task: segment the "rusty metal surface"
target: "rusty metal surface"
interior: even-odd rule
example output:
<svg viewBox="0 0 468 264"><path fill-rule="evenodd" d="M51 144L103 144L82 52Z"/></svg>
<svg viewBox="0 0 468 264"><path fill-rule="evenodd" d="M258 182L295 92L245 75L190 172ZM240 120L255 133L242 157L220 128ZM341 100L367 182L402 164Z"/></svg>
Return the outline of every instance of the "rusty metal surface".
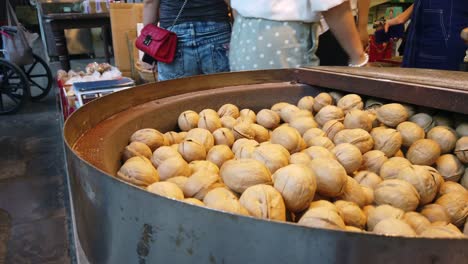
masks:
<svg viewBox="0 0 468 264"><path fill-rule="evenodd" d="M313 260L323 263L464 263L468 260L468 239L440 239L400 238L308 228L293 224L262 220L229 214L186 204L149 193L112 177L119 166L119 157L131 133L139 128L152 127L165 131L175 129L178 114L186 109L200 110L204 108L215 108L227 102L258 110L279 101L295 102L306 94L314 95L321 91L316 85L349 91L349 81L361 82L362 77L313 69L234 73L190 78L143 86L110 95L84 106L69 118L64 129L70 178L79 239L84 250L91 263L308 263ZM386 87L390 81L367 77L367 85L374 87ZM425 96L441 89L424 88L419 84L404 87L419 90ZM368 88L362 94L388 96L388 91ZM466 105L461 112L467 112ZM462 97L467 93L460 92Z"/></svg>

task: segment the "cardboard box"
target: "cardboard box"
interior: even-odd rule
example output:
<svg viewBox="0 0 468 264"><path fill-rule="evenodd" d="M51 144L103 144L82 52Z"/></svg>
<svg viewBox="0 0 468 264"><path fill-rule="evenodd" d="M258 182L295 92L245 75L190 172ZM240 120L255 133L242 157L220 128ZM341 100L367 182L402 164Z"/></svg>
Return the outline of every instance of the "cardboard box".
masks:
<svg viewBox="0 0 468 264"><path fill-rule="evenodd" d="M134 41L136 38L136 31L137 23L141 23L143 20L143 4L114 3L110 3L110 13L112 36L113 43L115 64L124 75L125 76L132 77L130 73L131 73L134 66L132 63L131 56L135 56L129 50L129 40Z"/></svg>

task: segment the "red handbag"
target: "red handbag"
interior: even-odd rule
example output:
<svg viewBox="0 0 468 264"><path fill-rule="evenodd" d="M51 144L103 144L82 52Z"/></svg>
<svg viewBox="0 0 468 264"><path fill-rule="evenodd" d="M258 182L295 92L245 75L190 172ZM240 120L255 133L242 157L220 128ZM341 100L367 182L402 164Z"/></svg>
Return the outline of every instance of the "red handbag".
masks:
<svg viewBox="0 0 468 264"><path fill-rule="evenodd" d="M135 44L138 49L149 55L158 61L166 63L170 63L174 60L177 43L177 35L172 32L152 24L147 24L142 30L140 35L137 39Z"/></svg>
<svg viewBox="0 0 468 264"><path fill-rule="evenodd" d="M174 59L177 46L177 36L175 33L157 26L153 24L147 24L142 30L135 43L136 47L140 50L154 58L155 60L166 63L171 63ZM173 27L178 20L188 0L185 0L174 21L172 25Z"/></svg>

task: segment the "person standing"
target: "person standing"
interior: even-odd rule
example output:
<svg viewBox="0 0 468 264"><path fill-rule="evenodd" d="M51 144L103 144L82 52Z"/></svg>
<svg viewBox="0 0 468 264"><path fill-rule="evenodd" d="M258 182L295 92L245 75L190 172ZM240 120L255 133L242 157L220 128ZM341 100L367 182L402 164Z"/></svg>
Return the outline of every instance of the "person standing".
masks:
<svg viewBox="0 0 468 264"><path fill-rule="evenodd" d="M348 26L354 23L349 4L346 0L323 1L319 0L297 0L293 1L287 0L230 0L231 6L236 13L230 47L230 67L232 71L287 68L306 66L316 66L319 62L315 53L318 45L318 22L322 13L325 18L350 58L348 63L353 66L361 66L367 64L368 56L364 51L356 28Z"/></svg>
<svg viewBox="0 0 468 264"><path fill-rule="evenodd" d="M144 0L143 21L145 25L151 23L159 23L161 27L176 33L178 40L175 58L172 63L157 62L158 74L158 81L166 80L195 75L206 74L229 71L229 63L228 56L231 33L231 27L227 3L222 0Z"/></svg>
<svg viewBox="0 0 468 264"><path fill-rule="evenodd" d="M325 66L346 66L348 63L348 55L337 40L333 33L329 29L325 19L321 19L320 35L319 40L319 46L317 51L317 55L320 60L320 65ZM354 18L361 42L364 48L368 47L369 41L369 36L367 30L370 0L349 0L352 12Z"/></svg>
<svg viewBox="0 0 468 264"><path fill-rule="evenodd" d="M386 32L391 26L404 23L410 19L412 20L408 30L403 59L402 67L454 70L459 70L464 57L467 46L461 38L460 33L464 28L468 27L468 4L467 0L417 0L408 9L393 19L388 20L384 27Z"/></svg>

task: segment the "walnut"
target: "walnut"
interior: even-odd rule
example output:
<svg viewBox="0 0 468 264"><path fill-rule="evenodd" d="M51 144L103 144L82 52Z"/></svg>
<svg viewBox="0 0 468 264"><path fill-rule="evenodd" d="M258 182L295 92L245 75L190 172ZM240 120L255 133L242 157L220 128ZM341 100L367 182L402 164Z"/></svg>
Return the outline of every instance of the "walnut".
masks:
<svg viewBox="0 0 468 264"><path fill-rule="evenodd" d="M325 131L325 135L330 139L333 140L335 136L338 132L343 130L346 127L340 121L336 120L332 120L328 121L323 125L322 130ZM308 142L307 140L306 142Z"/></svg>
<svg viewBox="0 0 468 264"><path fill-rule="evenodd" d="M197 199L202 200L208 192L215 188L224 186L223 185L220 178L218 174L208 171L198 171L188 178L183 190L185 197L192 197Z"/></svg>
<svg viewBox="0 0 468 264"><path fill-rule="evenodd" d="M441 152L438 143L433 140L429 139L420 139L413 143L408 150L406 156L410 162L416 165L430 165L434 164L439 157Z"/></svg>
<svg viewBox="0 0 468 264"><path fill-rule="evenodd" d="M319 158L336 159L335 155L332 152L325 148L320 146L312 146L302 151L304 153L308 155L312 160L315 159Z"/></svg>
<svg viewBox="0 0 468 264"><path fill-rule="evenodd" d="M127 146L126 146L122 155L122 160L125 161L132 157L138 156L142 156L151 159L152 155L152 152L150 148L145 144L144 143L135 141L136 142L132 142Z"/></svg>
<svg viewBox="0 0 468 264"><path fill-rule="evenodd" d="M367 217L357 204L354 203L349 201L339 200L334 203L341 214L344 221L346 225L353 226L361 229L365 228L366 223L367 221Z"/></svg>
<svg viewBox="0 0 468 264"><path fill-rule="evenodd" d="M279 115L284 122L290 122L294 116L295 113L300 111L300 110L297 106L290 104L289 104L280 109Z"/></svg>
<svg viewBox="0 0 468 264"><path fill-rule="evenodd" d="M297 106L301 109L312 111L313 111L314 99L312 96L304 96L298 101Z"/></svg>
<svg viewBox="0 0 468 264"><path fill-rule="evenodd" d="M452 152L455 147L456 142L458 138L457 137L456 132L446 127L438 126L437 126L433 128L427 133L427 138L436 141L439 145L441 149L441 154Z"/></svg>
<svg viewBox="0 0 468 264"><path fill-rule="evenodd" d="M383 105L385 104L383 102L373 98L371 98L366 100L364 107L367 110L373 110L375 111Z"/></svg>
<svg viewBox="0 0 468 264"><path fill-rule="evenodd" d="M251 127L251 123L243 121L242 122L238 122L232 129L233 134L236 140L242 138L253 139L255 136L255 132L253 128Z"/></svg>
<svg viewBox="0 0 468 264"><path fill-rule="evenodd" d="M365 129L363 130L370 131L373 127L373 120L369 114L368 112L360 110L352 110L346 114L343 123L345 128L349 129L358 128Z"/></svg>
<svg viewBox="0 0 468 264"><path fill-rule="evenodd" d="M252 155L256 148L256 146L246 145L242 145L234 154L235 158L238 159L248 159L252 158Z"/></svg>
<svg viewBox="0 0 468 264"><path fill-rule="evenodd" d="M219 116L214 114L206 114L204 115L200 115L200 117L198 123L198 128L200 128L208 130L210 132L212 132L216 130L217 129L222 127L222 123Z"/></svg>
<svg viewBox="0 0 468 264"><path fill-rule="evenodd" d="M445 194L453 192L466 193L468 192L462 185L455 182L449 181L447 181L441 184L438 195L441 196Z"/></svg>
<svg viewBox="0 0 468 264"><path fill-rule="evenodd" d="M463 123L459 124L456 128L456 131L459 137L461 137L468 136L468 123ZM446 125L444 126L449 126L450 128L450 125Z"/></svg>
<svg viewBox="0 0 468 264"><path fill-rule="evenodd" d="M317 123L321 126L323 126L327 121L334 120L339 120L339 121L344 119L344 113L342 109L332 105L328 105L324 107L315 115L315 119Z"/></svg>
<svg viewBox="0 0 468 264"><path fill-rule="evenodd" d="M251 127L254 131L255 136L254 137L255 140L260 143L263 142L268 141L270 138L270 131L268 130L264 127L260 125L256 124L251 124Z"/></svg>
<svg viewBox="0 0 468 264"><path fill-rule="evenodd" d="M251 120L251 123L255 123L256 121L256 115L254 111L250 109L243 109L240 111L239 118L243 118Z"/></svg>
<svg viewBox="0 0 468 264"><path fill-rule="evenodd" d="M145 144L153 151L160 147L165 145L166 141L163 134L157 130L149 128L144 128L146 129L142 129L138 130L132 134L130 138L130 142L140 142Z"/></svg>
<svg viewBox="0 0 468 264"><path fill-rule="evenodd" d="M362 164L360 169L363 170L367 170L375 173L379 173L382 166L388 159L382 151L378 150L371 150L362 155Z"/></svg>
<svg viewBox="0 0 468 264"><path fill-rule="evenodd" d="M302 152L297 152L299 153L295 153L291 155L290 154L289 163L292 164L298 164L307 165L311 160L311 158L306 153Z"/></svg>
<svg viewBox="0 0 468 264"><path fill-rule="evenodd" d="M214 138L210 131L206 129L202 128L194 128L187 132L187 134L185 140L190 140L195 141L203 145L206 151L209 151L214 145Z"/></svg>
<svg viewBox="0 0 468 264"><path fill-rule="evenodd" d="M227 145L217 145L210 149L210 150L207 155L206 159L209 161L213 162L215 164L219 167L221 167L223 163L234 158L234 154L231 150Z"/></svg>
<svg viewBox="0 0 468 264"><path fill-rule="evenodd" d="M169 182L157 182L148 186L147 189L149 192L160 195L165 197L174 199L178 200L182 200L184 199L184 195L182 191L176 184Z"/></svg>
<svg viewBox="0 0 468 264"><path fill-rule="evenodd" d="M409 183L403 180L396 179L392 179L388 180L385 180L375 187L374 192L374 196L376 205L388 204L396 207L401 209L405 211L414 211L417 207L419 203L420 196L416 189Z"/></svg>
<svg viewBox="0 0 468 264"><path fill-rule="evenodd" d="M349 143L342 143L337 145L330 151L334 154L336 158L345 169L348 174L350 174L354 172L360 168L362 163L362 155L359 149L355 146Z"/></svg>
<svg viewBox="0 0 468 264"><path fill-rule="evenodd" d="M361 207L365 205L366 205L367 200L365 195L361 187L357 181L354 178L347 176L347 180L344 187L343 192L338 198L342 200L349 201L356 203L357 205Z"/></svg>
<svg viewBox="0 0 468 264"><path fill-rule="evenodd" d="M207 172L211 172L215 174L219 174L219 169L217 165L210 161L206 160L196 160L189 163L189 166L191 170L192 174L196 173L200 171Z"/></svg>
<svg viewBox="0 0 468 264"><path fill-rule="evenodd" d="M456 226L461 227L465 222L468 215L468 192L452 192L443 195L437 199L435 203L443 206L445 210L448 214L451 220L451 223Z"/></svg>
<svg viewBox="0 0 468 264"><path fill-rule="evenodd" d="M184 187L188 180L188 177L182 176L175 176L177 177L172 177L166 180L166 182L170 182L176 184L182 191L184 188Z"/></svg>
<svg viewBox="0 0 468 264"><path fill-rule="evenodd" d="M251 186L258 184L265 184L272 185L271 174L267 167L260 162L256 160L252 159L242 159L240 160L230 160L224 163L220 170L220 174L225 184L232 190L236 192L241 193L246 189Z"/></svg>
<svg viewBox="0 0 468 264"><path fill-rule="evenodd" d="M214 209L232 213L237 214L245 215L249 215L248 211L241 205L238 199L235 194L234 194L229 190L223 187L218 187L208 192L205 196L203 200L204 204L208 207Z"/></svg>
<svg viewBox="0 0 468 264"><path fill-rule="evenodd" d="M362 100L360 96L356 94L348 94L344 96L337 102L337 107L341 108L345 113L345 114L350 112L353 110L362 110L364 105Z"/></svg>
<svg viewBox="0 0 468 264"><path fill-rule="evenodd" d="M406 223L410 225L417 234L421 234L424 230L431 226L431 222L423 215L419 213L415 212L408 212L404 215L403 219Z"/></svg>
<svg viewBox="0 0 468 264"><path fill-rule="evenodd" d="M464 173L464 174L461 179L460 182L460 183L464 188L468 190L468 168L465 168Z"/></svg>
<svg viewBox="0 0 468 264"><path fill-rule="evenodd" d="M192 129L197 127L199 119L199 114L194 111L190 110L189 110L181 113L178 118L178 124L179 128L183 131L188 131Z"/></svg>
<svg viewBox="0 0 468 264"><path fill-rule="evenodd" d="M334 211L340 215L341 217L341 212L340 212L335 204L329 201L325 200L318 200L310 203L309 208L310 209L315 208L324 207L330 210Z"/></svg>
<svg viewBox="0 0 468 264"><path fill-rule="evenodd" d="M161 147L160 147L153 152L151 159L152 164L157 168L163 161L172 157L182 157L178 151L178 150L175 149L169 146L163 146Z"/></svg>
<svg viewBox="0 0 468 264"><path fill-rule="evenodd" d="M306 143L307 147L316 146L320 146L325 148L331 151L335 146L333 142L327 137L316 137L311 139L307 142Z"/></svg>
<svg viewBox="0 0 468 264"><path fill-rule="evenodd" d="M373 204L375 199L374 196L374 190L371 188L364 186L361 185L361 188L364 194L365 200L365 204L370 205L368 204Z"/></svg>
<svg viewBox="0 0 468 264"><path fill-rule="evenodd" d="M301 135L302 135L311 128L315 128L319 126L318 125L315 121L313 117L295 117L290 121L289 126L290 126L298 130Z"/></svg>
<svg viewBox="0 0 468 264"><path fill-rule="evenodd" d="M369 171L360 171L355 174L354 179L362 186L364 186L372 189L373 191L378 184L382 182L382 178L377 175L376 173Z"/></svg>
<svg viewBox="0 0 468 264"><path fill-rule="evenodd" d="M187 132L182 132L178 133L173 131L169 131L164 134L164 136L168 142L168 145L178 144L179 143L185 139L186 133Z"/></svg>
<svg viewBox="0 0 468 264"><path fill-rule="evenodd" d="M315 137L320 136L326 136L325 132L322 129L318 128L310 128L303 134L303 138L305 142L306 142Z"/></svg>
<svg viewBox="0 0 468 264"><path fill-rule="evenodd" d="M224 127L230 129L231 129L236 125L237 121L236 119L230 116L224 116L220 118L221 123L222 127Z"/></svg>
<svg viewBox="0 0 468 264"><path fill-rule="evenodd" d="M218 114L215 110L211 109L204 109L200 112L199 113L200 118L205 115L213 115L218 116Z"/></svg>
<svg viewBox="0 0 468 264"><path fill-rule="evenodd" d="M386 104L382 105L378 110L377 108L377 116L378 120L387 126L391 127L395 127L399 124L407 120L408 118L408 113L406 109L403 105L396 103L392 103L390 104Z"/></svg>
<svg viewBox="0 0 468 264"><path fill-rule="evenodd" d="M446 223L450 223L450 217L443 206L438 204L429 204L424 206L420 212L423 215L431 222L439 222L441 221Z"/></svg>
<svg viewBox="0 0 468 264"><path fill-rule="evenodd" d="M194 205L201 206L205 206L205 204L201 201L197 199L193 198L185 198L187 199L183 199L182 201L189 204Z"/></svg>
<svg viewBox="0 0 468 264"><path fill-rule="evenodd" d="M219 128L213 132L214 144L217 145L225 145L229 147L231 147L233 144L235 140L234 135L232 132L232 130L227 128Z"/></svg>
<svg viewBox="0 0 468 264"><path fill-rule="evenodd" d="M451 224L440 223L440 224L433 223L430 227L428 227L425 231L421 233L421 237L436 238L464 238L464 236L458 228Z"/></svg>
<svg viewBox="0 0 468 264"><path fill-rule="evenodd" d="M353 145L354 145L360 149L361 153L365 153L370 150L374 147L374 141L370 134L366 131L362 129L344 129L336 134L333 141L337 145L341 143L349 143Z"/></svg>
<svg viewBox="0 0 468 264"><path fill-rule="evenodd" d="M467 164L468 162L468 136L464 136L460 138L456 143L455 151L454 152L458 158L462 163Z"/></svg>
<svg viewBox="0 0 468 264"><path fill-rule="evenodd" d="M432 176L432 175L424 166L412 165L401 169L396 178L406 181L412 185L416 189L419 194L420 198L420 204L423 205L427 204L433 201L437 193L438 188L439 188L438 184Z"/></svg>
<svg viewBox="0 0 468 264"><path fill-rule="evenodd" d="M235 153L242 147L245 146L249 146L258 147L260 144L256 141L252 139L241 138L241 139L236 140L232 146L232 150L234 154Z"/></svg>
<svg viewBox="0 0 468 264"><path fill-rule="evenodd" d="M390 205L384 204L385 205L380 205L374 208L371 208L371 210L368 210L367 219L367 226L369 231L373 231L375 226L381 221L385 219L391 218L394 219L402 219L404 216L405 212L402 210L398 208L394 207Z"/></svg>
<svg viewBox="0 0 468 264"><path fill-rule="evenodd" d="M245 190L241 196L239 200L241 205L246 208L250 215L256 217L260 218L276 220L281 221L286 221L286 209L284 201L282 195L276 189L269 185L262 184L258 184L250 187Z"/></svg>
<svg viewBox="0 0 468 264"><path fill-rule="evenodd" d="M317 187L315 176L311 170L307 166L303 165L292 164L277 170L272 176L275 189L279 191L284 199L287 209L292 212L300 212L307 208L312 201Z"/></svg>
<svg viewBox="0 0 468 264"><path fill-rule="evenodd" d="M328 93L333 99L333 102L336 103L344 96L344 94L340 92L334 91L332 91Z"/></svg>
<svg viewBox="0 0 468 264"><path fill-rule="evenodd" d="M374 233L385 235L397 236L401 236L412 237L416 236L416 233L409 224L402 220L391 218L387 218L377 223L373 230Z"/></svg>
<svg viewBox="0 0 468 264"><path fill-rule="evenodd" d="M134 184L138 186L146 186L159 181L159 176L158 172L147 158L140 156L136 156L127 160L117 172L117 177L127 182Z"/></svg>
<svg viewBox="0 0 468 264"><path fill-rule="evenodd" d="M347 175L345 170L341 164L337 160L331 159L318 158L313 160L309 163L309 167L316 176L317 184L317 192L322 195L329 197L335 197L339 196L343 194L345 190L347 179Z"/></svg>
<svg viewBox="0 0 468 264"><path fill-rule="evenodd" d="M400 157L392 157L382 164L379 175L384 179L393 179L397 178L398 173L403 169L410 166L411 164L407 159Z"/></svg>
<svg viewBox="0 0 468 264"><path fill-rule="evenodd" d="M333 98L327 93L319 93L314 99L314 103L313 108L315 112L319 112L322 108L333 103Z"/></svg>
<svg viewBox="0 0 468 264"><path fill-rule="evenodd" d="M161 180L166 180L172 177L179 176L190 176L191 174L191 170L188 165L186 161L181 157L176 156L165 160L158 166L158 170L159 174Z"/></svg>
<svg viewBox="0 0 468 264"><path fill-rule="evenodd" d="M289 105L290 105L290 103L284 102L280 102L275 104L271 107L271 110L275 112L279 115L279 114L281 111L281 109Z"/></svg>
<svg viewBox="0 0 468 264"><path fill-rule="evenodd" d="M374 150L380 150L388 157L392 157L400 148L402 144L402 138L399 132L394 129L390 129L382 127L378 127L373 129L370 133L374 141Z"/></svg>
<svg viewBox="0 0 468 264"><path fill-rule="evenodd" d="M420 139L424 139L425 138L425 134L424 129L415 123L407 121L399 124L396 129L400 134L402 138L402 145L406 147L410 147L414 142Z"/></svg>
<svg viewBox="0 0 468 264"><path fill-rule="evenodd" d="M443 177L445 181L451 181L458 182L462 176L464 172L464 167L456 156L451 154L445 154L441 156L436 160L436 167L439 172Z"/></svg>
<svg viewBox="0 0 468 264"><path fill-rule="evenodd" d="M279 144L286 148L290 153L293 153L298 152L304 149L305 148L305 144L299 132L295 129L291 127L286 126L282 126L277 128L272 132L270 141L275 144Z"/></svg>
<svg viewBox="0 0 468 264"><path fill-rule="evenodd" d="M268 168L271 173L275 173L278 169L284 167L288 165L290 155L288 151L282 146L277 144L266 144L258 147L254 150L251 156L254 159L261 162Z"/></svg>
<svg viewBox="0 0 468 264"><path fill-rule="evenodd" d="M425 113L419 113L414 115L408 120L415 123L422 128L423 128L426 133L435 126L435 123L431 116Z"/></svg>
<svg viewBox="0 0 468 264"><path fill-rule="evenodd" d="M200 143L196 141L189 139L187 139L180 143L178 147L178 151L187 162L190 162L196 160L204 160L206 157L206 153L207 155L206 149L203 144Z"/></svg>
<svg viewBox="0 0 468 264"><path fill-rule="evenodd" d="M443 113L439 113L432 117L434 121L436 126L441 126L452 127L454 126L453 122L451 118L448 114Z"/></svg>
<svg viewBox="0 0 468 264"><path fill-rule="evenodd" d="M279 114L272 110L267 109L263 109L257 113L257 123L262 126L268 129L274 129L279 126L281 120Z"/></svg>
<svg viewBox="0 0 468 264"><path fill-rule="evenodd" d="M217 113L220 117L229 116L233 117L234 119L238 118L240 114L239 109L236 105L230 104L229 103L223 105L219 108Z"/></svg>
<svg viewBox="0 0 468 264"><path fill-rule="evenodd" d="M310 209L302 216L298 222L299 225L318 228L322 228L340 230L345 230L345 225L343 220L338 213L334 211L324 207L318 207Z"/></svg>

